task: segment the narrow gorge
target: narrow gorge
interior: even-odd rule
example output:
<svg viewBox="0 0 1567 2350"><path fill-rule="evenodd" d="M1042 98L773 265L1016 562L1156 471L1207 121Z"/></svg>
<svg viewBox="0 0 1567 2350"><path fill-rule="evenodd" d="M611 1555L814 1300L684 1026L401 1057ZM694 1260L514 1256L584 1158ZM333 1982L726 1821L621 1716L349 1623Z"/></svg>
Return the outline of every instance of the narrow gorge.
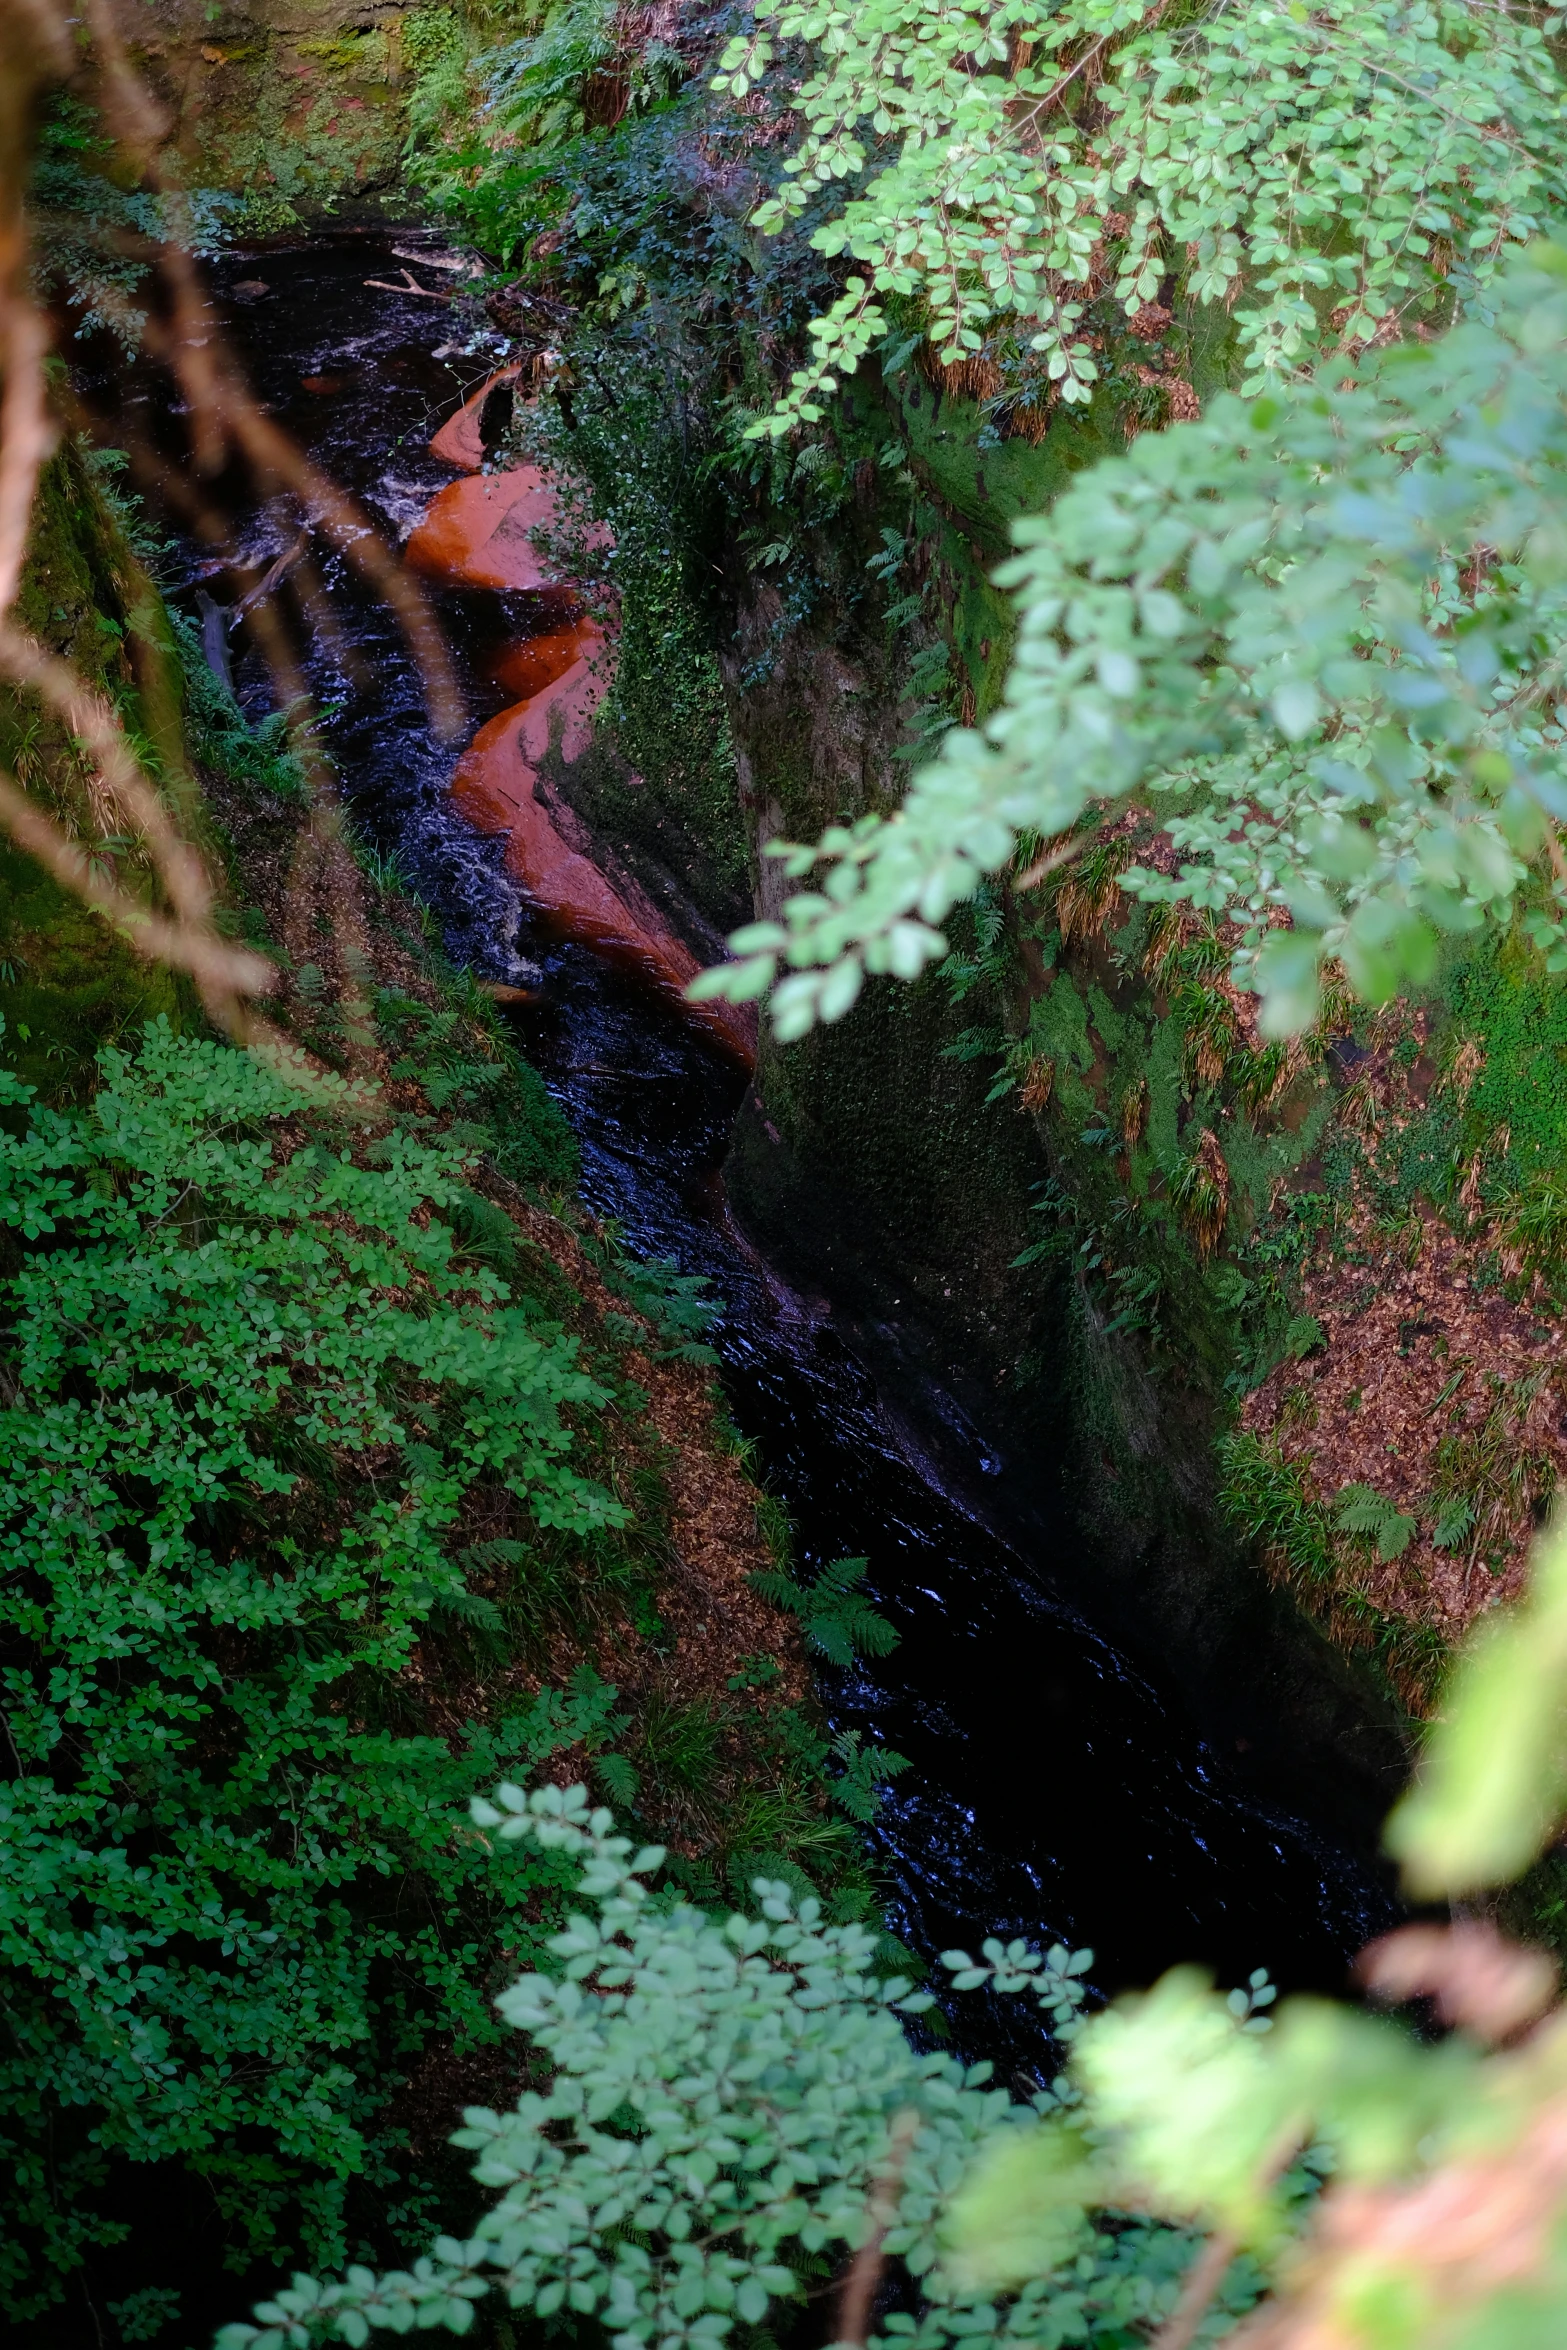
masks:
<svg viewBox="0 0 1567 2350"><path fill-rule="evenodd" d="M1444 2180L1481 2087L1417 2088L1362 1999L1419 2000L1407 2064L1505 2066L1564 1942L1550 1544L1567 1431L1567 960L1552 471L1567 450L1553 207L1567 208L1557 24L1315 10L1299 55L1263 0L1180 13L779 7L104 5L73 33L43 0L0 0L29 155L5 322L0 625L0 1501L9 1535L0 2130L12 2175L0 2299L17 2344L295 2350L388 2327L649 2350L1045 2342L1166 2350L1296 2324L1378 2193ZM1445 2315L1344 2317L1332 2350L1469 2350L1493 2289L1467 2276ZM1303 2068L1267 2129L1256 2068L1203 2138L1217 2032ZM1449 1675L1513 1641L1540 1684L1473 1733ZM1529 1820L1452 1865L1470 1800ZM1404 1793L1427 1739L1436 1828Z"/></svg>

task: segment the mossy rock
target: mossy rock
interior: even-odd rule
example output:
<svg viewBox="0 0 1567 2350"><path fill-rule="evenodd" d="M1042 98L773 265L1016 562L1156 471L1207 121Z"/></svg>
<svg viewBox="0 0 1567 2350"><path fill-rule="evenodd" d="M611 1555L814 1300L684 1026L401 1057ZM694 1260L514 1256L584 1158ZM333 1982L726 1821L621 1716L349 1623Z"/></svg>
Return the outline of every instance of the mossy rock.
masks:
<svg viewBox="0 0 1567 2350"><path fill-rule="evenodd" d="M190 183L241 191L255 199L255 216L243 225L261 235L299 225L295 204L395 188L401 185L409 89L423 62L417 30L405 53L404 26L446 12L382 4L369 11L352 0L255 0L246 9L205 0L147 0L130 27L136 62L173 117L175 142Z"/></svg>

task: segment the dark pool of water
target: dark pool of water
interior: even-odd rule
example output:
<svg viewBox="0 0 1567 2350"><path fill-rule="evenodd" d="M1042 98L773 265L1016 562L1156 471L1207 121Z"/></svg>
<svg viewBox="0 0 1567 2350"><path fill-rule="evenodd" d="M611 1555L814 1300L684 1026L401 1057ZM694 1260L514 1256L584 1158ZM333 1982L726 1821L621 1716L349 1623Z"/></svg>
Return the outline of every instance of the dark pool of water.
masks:
<svg viewBox="0 0 1567 2350"><path fill-rule="evenodd" d="M1231 1982L1263 1964L1285 1985L1340 1987L1347 1956L1391 1919L1389 1896L1373 1865L1303 1819L1260 1807L1171 1694L1131 1662L1065 1599L1066 1517L1019 1549L990 1533L928 1470L842 1333L774 1278L727 1222L720 1177L742 1081L676 1011L586 950L543 933L489 844L476 838L443 802L455 749L431 738L418 679L390 623L332 562L354 648L346 670L323 643L310 652L311 684L329 711L331 744L360 825L398 858L443 925L453 954L495 977L535 974L539 1000L518 1015L520 1036L580 1138L587 1202L621 1223L632 1246L709 1276L727 1304L716 1338L734 1419L759 1446L767 1482L791 1511L806 1564L863 1553L874 1598L901 1636L891 1657L824 1680L830 1716L910 1758L869 1835L895 1929L924 1955L998 1931L1093 1945L1100 1988L1148 1980L1173 1961L1200 1959ZM233 305L234 334L273 413L398 537L449 473L427 455L428 435L485 370L484 358L434 359L451 328L444 309L365 286L390 274L390 239L329 232L298 248L224 263L219 281L264 280L268 293ZM484 673L498 643L538 625L524 598L447 594L438 599L476 724L500 699ZM1027 2016L969 2011L962 2037L1024 2068L1038 2060L1039 2036ZM282 511L253 524L256 553L287 543L295 519ZM241 667L242 690L265 690Z"/></svg>

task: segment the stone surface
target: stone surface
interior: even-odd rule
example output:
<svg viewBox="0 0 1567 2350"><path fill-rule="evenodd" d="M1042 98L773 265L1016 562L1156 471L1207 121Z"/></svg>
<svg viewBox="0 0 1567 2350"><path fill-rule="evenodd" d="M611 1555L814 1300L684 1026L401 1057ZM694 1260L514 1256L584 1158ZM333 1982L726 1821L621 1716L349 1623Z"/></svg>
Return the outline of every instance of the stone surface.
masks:
<svg viewBox="0 0 1567 2350"><path fill-rule="evenodd" d="M579 613L507 649L491 668L498 681L525 697L482 727L454 772L451 789L454 805L479 830L507 835L507 865L559 930L644 973L749 1069L755 1060L755 1015L734 1005L687 1003L684 991L702 966L689 946L671 932L648 897L628 876L617 888L594 861L586 829L545 781L544 770L580 759L592 743L593 717L610 680L611 666L606 633ZM410 565L427 576L463 585L570 595L533 548L529 532L554 518L557 503L547 479L531 465L483 475L478 419L493 378L474 393L431 441L432 452L468 472L438 493L405 548Z"/></svg>
<svg viewBox="0 0 1567 2350"><path fill-rule="evenodd" d="M499 370L487 378L442 425L430 442L431 453L444 462L463 471L477 473L482 467L485 455L480 422L486 400L495 386L513 382L521 370L514 365Z"/></svg>
<svg viewBox="0 0 1567 2350"><path fill-rule="evenodd" d="M400 178L409 70L403 54L402 26L415 9L399 0L111 0L112 12L137 64L172 116L175 141L190 180L286 201L394 187Z"/></svg>
<svg viewBox="0 0 1567 2350"><path fill-rule="evenodd" d="M555 521L558 507L554 492L537 469L525 466L503 472L459 478L438 493L406 544L405 558L414 571L455 584L501 590L537 591L559 589L563 584L533 543L532 532Z"/></svg>

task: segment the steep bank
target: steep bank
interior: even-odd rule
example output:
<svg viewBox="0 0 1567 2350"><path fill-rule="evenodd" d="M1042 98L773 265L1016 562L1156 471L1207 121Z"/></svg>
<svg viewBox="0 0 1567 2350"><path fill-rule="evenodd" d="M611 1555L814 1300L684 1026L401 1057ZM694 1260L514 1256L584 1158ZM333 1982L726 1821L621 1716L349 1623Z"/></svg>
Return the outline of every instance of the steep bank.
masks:
<svg viewBox="0 0 1567 2350"><path fill-rule="evenodd" d="M499 144L463 147L490 98L463 77L459 20L418 19L430 62L420 167L497 251L526 257L523 278L492 300L534 382L557 378L566 435L610 504L641 502L642 550L622 577L624 640L608 717L562 789L582 826L570 853L683 911L690 952L702 954L738 907L737 810L752 843L897 802L902 755L944 720L984 715L1009 657L1010 619L985 577L1016 514L1041 507L1083 463L1198 406L1235 371L1230 313L1170 270L1135 308L1109 297L1122 216L1108 213L1083 286L1094 395L1070 409L1000 327L953 367L936 361L911 310L812 431L763 453L734 432L770 401L805 318L836 290L802 230L759 252L744 225L775 175L794 84L781 64L737 111L702 96L715 27L689 10L614 25L578 79L568 130L541 95L557 58L548 41L518 52ZM1494 1031L1462 1006L1491 999L1490 976L1450 956L1442 1003L1403 1036L1331 1017L1300 1067L1264 1053L1222 978L1227 942L1197 926L1157 936L1115 906L1114 872L1097 866L1079 889L986 903L950 977L981 1018L930 1032L928 1058L954 1046L1019 1093L1050 1172L1053 1231L1032 1244L1074 1266L1078 1486L1116 1554L1136 1558L1194 1510L1209 1549L1250 1540L1270 1577L1353 1663L1383 1729L1425 1706L1454 1633L1515 1581L1525 1536L1555 1476L1554 1363L1533 1162L1435 1134L1449 1093L1466 1128L1470 1061L1491 1057ZM872 1185L855 1183L867 1123L891 1142L879 1169L921 1200L887 1265L889 1295L936 1221L952 1226L951 1262L931 1276L929 1361L977 1350L986 1385L1014 1380L1027 1345L992 1370L984 1335L998 1283L966 1332L941 1320L982 1255L963 1228L983 1186L922 1188L907 1166L909 1104L877 1093L878 1066L901 1052L882 1037L870 1081L849 1056L841 1121L825 1073L817 1134L780 1064L764 1075L764 1135L802 1158L773 1223L798 1232L832 1184L846 1186L841 1224L855 1224ZM1434 1158L1417 1180L1404 1148L1362 1147L1371 1124L1418 1127ZM1385 1342L1400 1367L1378 1407L1393 1433L1374 1436L1364 1364ZM1372 1295L1397 1303L1374 1349L1347 1331ZM1175 1610L1187 1656L1198 1619L1233 1615L1220 1594ZM552 150L552 169L510 182L512 140ZM1432 1309L1432 1283L1479 1292L1448 1329ZM1205 1705L1234 1675L1197 1659L1189 1685ZM593 317L586 335L564 333L572 299ZM624 480L606 483L604 462L618 436Z"/></svg>
<svg viewBox="0 0 1567 2350"><path fill-rule="evenodd" d="M780 1248L809 1229L840 1290L862 1287L867 1325L917 1290L926 1336L897 1343L985 1399L975 1454L1038 1456L1040 1415L1066 1413L1068 1483L1103 1606L1177 1666L1204 1715L1271 1764L1340 1753L1374 1811L1458 1629L1510 1586L1553 1471L1549 1349L1530 1337L1549 1202L1523 1197L1546 1174L1502 1143L1486 1160L1473 1111L1436 1136L1477 1058L1520 1069L1491 977L1453 943L1436 1004L1373 1025L1331 1000L1302 1051L1265 1047L1227 975L1232 941L1199 920L1152 923L1123 898L1116 875L1133 854L1169 855L1142 815L1072 843L1073 871L1025 874L1031 849L951 924L952 960L916 1006L860 1005L840 1034L765 1060L736 1168L737 1195ZM486 299L536 400L530 450L580 480L615 537L621 640L593 746L559 782L601 856L624 859L685 907L690 940L732 923L744 888L770 914L786 883L767 846L898 807L906 773L947 727L993 710L1012 652L1012 612L990 578L1019 515L1040 512L1083 467L1185 417L1235 380L1251 329L1188 244L1143 248L1129 212L1099 213L1070 299L1085 374L1059 348L1047 365L1004 309L928 341L948 299L910 258L910 291L881 278L874 324L831 256L876 245L856 173L897 206L879 154L815 146L799 57L763 33L710 78L726 33L696 10L613 27L568 128L547 108L549 41L517 52L504 139L485 133L480 78L432 125L420 167L446 212L516 276ZM1475 1259L1484 1311L1440 1329L1408 1261L1428 1213ZM1383 1431L1347 1328L1373 1289L1402 1305L1383 1331L1398 1363ZM1099 98L1073 68L1058 89L1064 154L1103 129ZM1255 1641L1280 1658L1257 1708L1231 1712ZM912 69L903 62L821 67L852 116L867 73ZM1543 979L1517 940L1505 987ZM1419 303L1446 317L1440 254ZM1026 41L989 92L1035 67ZM1326 85L1305 75L1296 96L1309 113ZM1388 1065L1413 1071L1412 1111ZM1509 1429L1528 1459L1504 1474ZM1466 203L1478 157L1451 181ZM516 172L513 140L544 167Z"/></svg>
<svg viewBox="0 0 1567 2350"><path fill-rule="evenodd" d="M528 908L498 854L454 814L448 789L460 744L436 738L396 625L341 567L327 569L339 625L302 640L335 777L308 784L254 656L235 662L251 728L181 627L186 744L231 868L231 920L278 964L278 1012L317 1066L313 1102L188 1027L80 1077L82 1118L56 1131L44 1105L8 1110L7 1150L26 1126L83 1175L61 1247L46 1231L19 1247L15 1316L39 1385L85 1442L107 1425L119 1481L94 1505L134 1572L99 1573L102 1524L61 1549L38 1478L7 1488L49 1588L14 1594L31 1681L12 1712L30 1763L8 1798L32 1875L11 1914L10 1983L34 2041L12 2078L14 2323L20 2339L86 2341L204 2323L294 2260L388 2259L472 2209L443 2140L453 2103L509 2091L487 1993L559 1914L552 1868L508 1870L453 1822L473 1784L552 1771L581 1776L676 1852L676 1876L715 1905L756 1865L825 1880L840 1906L866 1902L865 1836L884 1912L925 1958L997 1930L1096 1946L1096 1986L1111 1991L1197 1951L1230 1981L1267 1962L1283 1982L1331 1988L1390 1905L1356 1849L1241 1786L1162 1681L1141 1672L954 1497L833 1316L736 1244L717 1175L741 1079L685 1015ZM379 287L358 235L269 251L265 312L249 258L232 261L259 396L395 526L411 527L446 478L426 448L452 394L430 312ZM557 613L440 587L471 724L519 691L518 649L559 633ZM779 1533L697 1361L704 1276L727 1302L713 1329L734 1414L797 1526L802 1580L772 1584L792 1625L764 1610L749 1577ZM1033 2013L999 1997L961 2020L968 2044L1032 2075L1043 2062ZM162 2048L169 2072L126 2080L94 2032L103 2003ZM260 580L296 541L288 515L245 524L239 579ZM227 1448L193 1493L170 1479L210 1420ZM6 1406L11 1456L39 1457L39 1411L29 1390ZM179 604L228 584L191 548L168 577ZM804 1694L797 1624L825 1653L825 1723ZM46 1703L64 1649L78 1676L63 1738ZM444 973L428 942L437 926L490 983ZM394 857L422 878L423 910L391 885ZM33 2159L40 2083L57 2158ZM184 1431L145 1458L145 1419ZM144 1408L116 1416L120 1365Z"/></svg>
<svg viewBox="0 0 1567 2350"><path fill-rule="evenodd" d="M1171 1660L1192 1700L1266 1784L1356 1784L1352 1807L1369 1823L1396 1779L1453 1640L1476 1611L1512 1590L1556 1468L1549 1110L1514 1147L1508 1087L1555 1102L1553 989L1521 933L1500 957L1451 941L1433 997L1369 1019L1332 983L1321 1023L1297 1049L1265 1044L1228 974L1234 939L1198 917L1153 918L1120 890L1121 869L1171 854L1147 809L1072 842L1067 868L1028 874L1029 850L950 923L950 962L912 994L873 986L841 1028L779 1053L768 1045L738 1140L733 1196L784 1262L810 1263L908 1376L912 1409L941 1425L936 1387L961 1388L969 1454L1014 1464L974 1490L1027 1522L1047 1484L1030 1464L1063 1457L1087 1585L1119 1635ZM883 338L803 430L757 439L809 317L836 289L809 236L814 217L760 248L745 226L777 177L794 85L781 62L739 108L702 91L703 26L683 18L691 80L677 105L560 147L548 201L445 184L456 216L536 240L524 275L492 304L540 398L526 442L579 479L616 536L622 639L593 749L558 780L602 855L638 860L685 909L693 944L733 886L725 869L737 833L750 844L752 906L770 916L789 885L768 846L897 809L906 775L948 723L986 717L1011 660L1012 613L992 579L1014 523L1127 439L1196 413L1237 364L1229 313L1172 275L1131 312L1091 272L1092 397L1072 407L1031 377L1003 328L951 366L922 344L922 314L892 306ZM661 694L695 713L717 682L723 709L699 792L681 745L646 722ZM1445 1323L1434 1300L1456 1282L1478 1301ZM607 311L598 288L636 283L637 300Z"/></svg>
<svg viewBox="0 0 1567 2350"><path fill-rule="evenodd" d="M1255 1800L1201 1736L1162 1671L1145 1674L1042 1582L1040 1545L1009 1549L952 1497L893 1394L882 1394L814 1278L798 1295L737 1239L718 1180L744 1079L693 1021L530 905L500 839L477 840L451 805L455 747L433 740L407 653L385 615L360 599L355 606L356 675L346 680L330 641L317 637L308 656L345 792L381 857L397 857L463 959L501 983L504 1017L569 1119L583 1154L585 1196L647 1255L709 1280L727 1305L713 1332L732 1409L773 1489L799 1524L804 1572L815 1578L845 1554L868 1560L865 1587L901 1634L900 1647L827 1674L832 1727L848 1771L876 1770L876 1743L911 1758L868 1824L899 1931L927 1955L1006 1927L1093 1943L1108 1984L1138 1982L1196 1949L1230 1978L1269 1958L1284 1979L1335 1986L1348 1953L1386 1914L1386 1894L1361 1856L1295 1812ZM369 283L360 240L326 235L268 257L269 309L242 298L237 317L261 394L363 500L410 530L451 480L436 454L455 398L438 348L448 330L417 303ZM717 670L690 623L622 591L621 669L600 717L613 745L629 722L648 745L660 709L683 719ZM561 633L555 611L479 588L438 592L476 722L514 700L521 637L541 654ZM630 487L629 531L615 514L616 562L667 583L677 551L664 537L638 538L639 463L664 468L666 456L624 382L617 476ZM693 834L702 805L698 741L656 799ZM1074 1793L1067 1805L1037 1801L1040 1719ZM980 2045L1027 2057L1015 2017L997 2014ZM239 256L223 266L248 284L252 267Z"/></svg>
<svg viewBox="0 0 1567 2350"><path fill-rule="evenodd" d="M128 536L127 521L114 496L113 475L68 441L45 468L39 490L18 607L19 622L109 700L148 746L166 792L187 828L200 828L203 815L182 729L180 668L166 613ZM0 839L0 1007L10 1064L22 1078L56 1096L71 1091L95 1046L160 1015L180 1017L184 990L164 969L148 961L6 838ZM30 789L73 839L102 843L109 873L127 892L149 906L157 901L154 867L142 844L122 834L113 802L94 790L61 720L9 686L0 690L0 763Z"/></svg>
<svg viewBox="0 0 1567 2350"><path fill-rule="evenodd" d="M505 1871L457 1827L472 1789L505 1774L587 1778L672 1847L679 1879L719 1902L757 1866L801 1867L853 1908L869 1896L793 1625L750 1582L778 1559L700 1340L704 1314L680 1284L635 1263L576 1203L573 1140L481 992L446 969L419 914L359 853L330 792L310 791L279 721L253 731L158 593L93 469L68 442L41 488L22 614L112 696L228 885L226 921L279 966L274 1014L316 1073L303 1095L206 1034L194 1004L12 852L5 869L4 1513L16 1568L7 1605L6 1984L16 2049L0 2088L9 2180L4 2291L10 2339L51 2344L145 2339L175 2321L198 2335L299 2261L400 2258L436 2224L464 2225L472 2186L444 2143L458 2106L509 2086L489 1990L562 1914L559 1871ZM149 900L152 874L68 741L22 701L0 713L28 787Z"/></svg>
<svg viewBox="0 0 1567 2350"><path fill-rule="evenodd" d="M725 1180L734 1209L774 1262L831 1304L952 1484L1118 1641L1174 1677L1198 1721L1260 1791L1334 1821L1369 1849L1409 1754L1400 1694L1273 1577L1224 1507L1219 1450L1256 1337L1235 1313L1225 1255L1200 1260L1178 1219L1168 1218L1177 1339L1157 1354L1112 1276L1121 1260L1088 1232L1113 1216L1117 1186L1110 1153L1078 1136L1116 1119L1155 1053L1158 1143L1173 1172L1194 1110L1181 1055L1189 1012L1104 957L1096 918L1063 959L1055 900L998 895L954 931L954 965L914 988L874 984L845 1022L784 1049L764 1035L756 1088L740 1114ZM885 390L863 374L822 438L830 456L765 514L794 537L784 574L755 565L756 522L723 542L723 596L685 607L723 679L732 763L729 807L693 827L688 797L643 750L644 812L637 831L612 822L585 761L562 766L557 782L608 855L654 857L655 819L668 814L700 845L742 824L753 846L754 905L769 912L785 885L765 846L895 806L921 728L986 706L1005 670L1010 616L988 576L1012 516L1104 446L1114 403L1044 438L982 446L976 405L908 374ZM657 429L616 377L617 408L549 424L551 447L578 463L614 528L639 516L625 489L636 434L648 499L659 489ZM1293 1230L1284 1195L1310 1149L1273 1145L1247 1171L1262 1206ZM648 689L653 667L633 625L623 654L633 706ZM594 755L625 763L612 698ZM701 528L665 493L667 537ZM634 623L638 580L623 590ZM718 887L716 853L701 878Z"/></svg>
<svg viewBox="0 0 1567 2350"><path fill-rule="evenodd" d="M133 61L167 114L171 152L187 185L234 191L246 200L241 223L254 236L298 224L298 208L397 188L402 172L409 99L420 78L461 42L454 12L440 6L409 6L399 0L237 0L153 0L151 5L118 6L113 10Z"/></svg>

